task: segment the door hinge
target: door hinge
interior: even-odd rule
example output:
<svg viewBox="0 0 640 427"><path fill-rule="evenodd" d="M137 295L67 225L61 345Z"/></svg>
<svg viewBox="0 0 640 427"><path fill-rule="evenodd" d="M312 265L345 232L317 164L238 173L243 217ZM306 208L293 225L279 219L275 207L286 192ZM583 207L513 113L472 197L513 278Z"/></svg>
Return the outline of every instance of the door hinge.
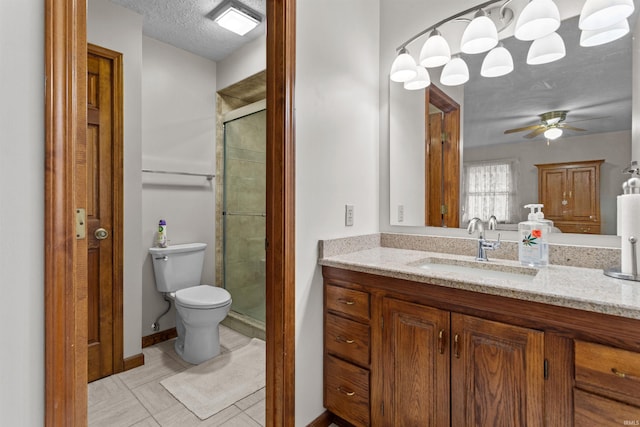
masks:
<svg viewBox="0 0 640 427"><path fill-rule="evenodd" d="M441 205L441 210L440 208L441 212L439 212L443 215L449 214L448 213L448 206L446 205Z"/></svg>
<svg viewBox="0 0 640 427"><path fill-rule="evenodd" d="M264 245L265 251L268 250L269 244L269 242L267 238L265 238Z"/></svg>
<svg viewBox="0 0 640 427"><path fill-rule="evenodd" d="M84 239L86 236L86 213L85 209L77 208L75 213L76 231L76 239Z"/></svg>
<svg viewBox="0 0 640 427"><path fill-rule="evenodd" d="M548 368L548 360L546 359L544 359L544 379L547 380L548 380L549 373Z"/></svg>

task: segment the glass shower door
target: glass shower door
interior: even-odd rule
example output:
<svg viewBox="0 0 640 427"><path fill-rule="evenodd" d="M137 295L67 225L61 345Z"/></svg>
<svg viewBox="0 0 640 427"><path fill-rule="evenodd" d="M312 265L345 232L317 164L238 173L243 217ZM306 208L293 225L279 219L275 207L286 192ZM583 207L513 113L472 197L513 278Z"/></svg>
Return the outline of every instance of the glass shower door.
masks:
<svg viewBox="0 0 640 427"><path fill-rule="evenodd" d="M224 126L224 223L223 249L224 271L224 287L231 293L233 301L232 310L261 322L265 321L265 279L266 255L265 251L266 203L266 109L226 122Z"/></svg>

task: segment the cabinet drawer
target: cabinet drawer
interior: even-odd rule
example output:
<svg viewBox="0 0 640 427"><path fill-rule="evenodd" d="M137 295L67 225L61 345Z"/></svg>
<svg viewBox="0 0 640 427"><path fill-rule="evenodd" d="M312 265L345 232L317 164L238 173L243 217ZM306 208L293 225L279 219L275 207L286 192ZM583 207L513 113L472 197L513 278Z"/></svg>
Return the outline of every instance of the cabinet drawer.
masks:
<svg viewBox="0 0 640 427"><path fill-rule="evenodd" d="M369 371L358 367L354 365L331 356L327 356L325 363L325 407L345 420L357 426L369 426Z"/></svg>
<svg viewBox="0 0 640 427"><path fill-rule="evenodd" d="M575 340L575 370L576 386L629 403L640 406L640 353L633 352L597 344Z"/></svg>
<svg viewBox="0 0 640 427"><path fill-rule="evenodd" d="M589 222L581 223L566 223L558 221L554 221L554 225L559 228L562 232L567 233L595 234L600 234L601 227L599 223L587 223Z"/></svg>
<svg viewBox="0 0 640 427"><path fill-rule="evenodd" d="M370 317L369 295L368 293L331 285L326 285L326 306L327 310L340 313L357 320L368 322Z"/></svg>
<svg viewBox="0 0 640 427"><path fill-rule="evenodd" d="M640 408L630 405L612 400L576 389L574 392L574 426L618 427L626 425L640 425Z"/></svg>
<svg viewBox="0 0 640 427"><path fill-rule="evenodd" d="M368 367L370 350L369 352L370 335L369 326L360 323L327 313L326 315L325 334L325 344L328 352L354 362L362 366Z"/></svg>

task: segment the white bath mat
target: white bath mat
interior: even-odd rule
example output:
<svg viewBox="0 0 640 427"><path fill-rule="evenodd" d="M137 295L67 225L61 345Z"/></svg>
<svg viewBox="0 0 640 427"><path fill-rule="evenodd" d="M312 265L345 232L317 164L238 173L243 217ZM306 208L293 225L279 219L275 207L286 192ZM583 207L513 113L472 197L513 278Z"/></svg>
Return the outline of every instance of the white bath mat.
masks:
<svg viewBox="0 0 640 427"><path fill-rule="evenodd" d="M200 419L204 420L230 406L239 400L252 394L265 386L265 342L259 339L253 338L247 345L238 349L218 355L214 358L161 381L162 385L177 399Z"/></svg>

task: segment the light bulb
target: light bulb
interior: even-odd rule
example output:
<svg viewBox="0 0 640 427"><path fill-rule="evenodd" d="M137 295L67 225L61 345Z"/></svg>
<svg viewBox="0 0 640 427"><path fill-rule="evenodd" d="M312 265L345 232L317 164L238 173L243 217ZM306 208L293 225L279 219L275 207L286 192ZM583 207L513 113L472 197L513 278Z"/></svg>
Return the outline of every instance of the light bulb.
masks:
<svg viewBox="0 0 640 427"><path fill-rule="evenodd" d="M399 54L394 61L391 68L390 77L391 80L397 82L405 82L415 77L417 73L416 68L416 63L414 59L409 54L405 48L401 49Z"/></svg>

